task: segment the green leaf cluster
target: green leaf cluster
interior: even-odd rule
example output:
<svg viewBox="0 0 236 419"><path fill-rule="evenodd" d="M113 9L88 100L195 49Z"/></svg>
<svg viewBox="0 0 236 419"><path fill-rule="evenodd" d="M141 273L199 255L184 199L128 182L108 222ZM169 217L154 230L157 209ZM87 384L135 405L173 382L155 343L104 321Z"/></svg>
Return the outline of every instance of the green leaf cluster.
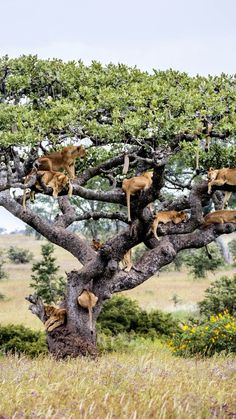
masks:
<svg viewBox="0 0 236 419"><path fill-rule="evenodd" d="M200 278L205 278L208 271L213 272L220 267L224 266L225 263L221 253L218 246L214 244L208 246L212 258L210 260L207 254L205 248L191 250L185 253L184 262L195 279Z"/></svg>
<svg viewBox="0 0 236 419"><path fill-rule="evenodd" d="M6 263L6 259L5 261L3 251L0 251L0 281L1 279L5 279L9 276L8 275L4 268L4 264Z"/></svg>

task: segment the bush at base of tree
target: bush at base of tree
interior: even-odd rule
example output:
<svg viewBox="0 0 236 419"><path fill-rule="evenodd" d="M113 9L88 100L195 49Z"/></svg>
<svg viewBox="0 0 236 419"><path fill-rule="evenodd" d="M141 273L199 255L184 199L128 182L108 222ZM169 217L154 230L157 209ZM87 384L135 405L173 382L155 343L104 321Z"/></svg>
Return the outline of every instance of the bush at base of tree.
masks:
<svg viewBox="0 0 236 419"><path fill-rule="evenodd" d="M12 353L16 353L18 354L23 353L31 357L39 356L37 355L42 354L46 354L47 352L46 338L44 333L39 331L34 331L21 325L13 325L1 326L0 324L0 354Z"/></svg>
<svg viewBox="0 0 236 419"><path fill-rule="evenodd" d="M208 317L227 310L230 315L236 317L236 275L231 278L224 276L217 280L213 282L210 286L205 292L205 299L198 303L200 310L200 314Z"/></svg>
<svg viewBox="0 0 236 419"><path fill-rule="evenodd" d="M11 262L12 262L16 264L25 264L30 262L33 258L33 254L29 250L16 247L17 246L11 246L8 250L7 255Z"/></svg>
<svg viewBox="0 0 236 419"><path fill-rule="evenodd" d="M171 336L174 332L176 333L180 330L176 322L170 314L163 313L157 310L148 313L140 308L137 302L122 296L115 296L105 303L103 310L98 319L98 345L100 352L107 352L125 350L130 348L140 342L144 344L146 339L150 341L159 337ZM8 325L6 326L0 326L0 353L6 353L10 352L17 353L23 353L33 357L43 353L47 353L45 332L36 332L23 326Z"/></svg>
<svg viewBox="0 0 236 419"><path fill-rule="evenodd" d="M120 333L135 333L136 335L154 337L162 335L170 336L174 332L178 330L177 322L173 319L171 315L157 310L148 313L140 308L137 302L122 296L115 296L105 303L102 311L98 318L98 324L103 333L110 334L114 336Z"/></svg>
<svg viewBox="0 0 236 419"><path fill-rule="evenodd" d="M174 334L172 338L168 343L169 346L174 354L186 357L193 356L197 354L204 356L210 356L223 351L227 353L236 353L236 322L235 318L225 311L224 313L213 316L208 320L198 325L193 325L183 324L181 332Z"/></svg>

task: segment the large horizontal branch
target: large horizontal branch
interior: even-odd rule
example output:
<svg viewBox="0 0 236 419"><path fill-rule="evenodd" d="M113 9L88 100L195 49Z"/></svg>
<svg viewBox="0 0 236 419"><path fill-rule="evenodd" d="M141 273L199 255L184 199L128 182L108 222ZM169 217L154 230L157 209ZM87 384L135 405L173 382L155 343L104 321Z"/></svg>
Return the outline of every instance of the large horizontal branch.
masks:
<svg viewBox="0 0 236 419"><path fill-rule="evenodd" d="M57 216L55 221L55 225L65 227L67 227L73 223L73 222L87 220L91 219L95 220L102 219L119 220L123 222L127 222L127 217L123 213L119 212L115 212L93 211L88 211L81 214L77 214L75 208L70 204L68 196L59 197L59 206L63 214Z"/></svg>
<svg viewBox="0 0 236 419"><path fill-rule="evenodd" d="M50 241L62 247L67 250L72 254L83 264L84 264L92 260L96 254L87 243L86 240L81 239L79 236L62 228L62 227L51 224L28 208L26 210L11 197L9 191L0 193L0 206L2 206L6 209L12 214L33 228L45 237Z"/></svg>
<svg viewBox="0 0 236 419"><path fill-rule="evenodd" d="M118 292L131 289L139 285L156 273L164 266L165 266L173 261L179 251L190 248L200 248L212 242L219 236L223 234L229 234L236 231L236 224L228 223L227 224L213 225L206 228L202 228L192 233L184 235L166 236L160 241L157 247L146 252L142 258L136 263L133 269L128 273L123 271L118 273L109 281L108 285L110 293Z"/></svg>
<svg viewBox="0 0 236 419"><path fill-rule="evenodd" d="M94 211L88 211L83 214L79 215L76 216L76 220L74 221L81 221L90 219L97 220L103 218L101 219L119 220L125 223L128 223L127 216L120 212L114 212Z"/></svg>
<svg viewBox="0 0 236 419"><path fill-rule="evenodd" d="M77 183L77 178L73 183L73 195L82 197L82 198L90 200L102 201L103 202L122 204L124 205L125 197L125 196L124 192L120 189L119 188L104 192L105 191L99 191L85 188L81 186Z"/></svg>
<svg viewBox="0 0 236 419"><path fill-rule="evenodd" d="M90 167L87 169L77 177L77 181L80 186L82 186L86 184L90 179L101 174L105 171L109 170L114 169L114 168L124 164L124 153L120 155L105 161L105 162L99 164L99 165L92 167ZM132 159L132 151L128 154L131 159Z"/></svg>

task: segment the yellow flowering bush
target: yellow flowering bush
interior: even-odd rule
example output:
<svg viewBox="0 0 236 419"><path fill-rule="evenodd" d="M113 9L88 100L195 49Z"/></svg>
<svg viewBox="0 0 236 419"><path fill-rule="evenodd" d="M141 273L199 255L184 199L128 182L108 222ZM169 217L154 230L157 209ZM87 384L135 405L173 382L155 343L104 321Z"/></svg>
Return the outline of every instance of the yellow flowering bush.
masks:
<svg viewBox="0 0 236 419"><path fill-rule="evenodd" d="M180 332L173 335L171 340L168 341L168 345L176 355L187 356L198 354L209 356L222 351L231 352L236 352L236 319L226 311L217 315L212 315L209 319L198 325L183 324Z"/></svg>

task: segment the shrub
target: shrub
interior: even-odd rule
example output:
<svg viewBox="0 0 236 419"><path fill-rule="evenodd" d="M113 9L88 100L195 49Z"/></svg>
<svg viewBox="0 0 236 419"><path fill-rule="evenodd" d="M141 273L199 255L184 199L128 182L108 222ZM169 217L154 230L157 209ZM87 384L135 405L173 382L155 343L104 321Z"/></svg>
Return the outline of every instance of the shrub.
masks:
<svg viewBox="0 0 236 419"><path fill-rule="evenodd" d="M30 329L20 325L13 325L1 326L0 324L0 353L9 353L7 352L16 353L23 353L32 357L47 353L46 337L44 333L38 331L34 331Z"/></svg>
<svg viewBox="0 0 236 419"><path fill-rule="evenodd" d="M236 352L236 321L226 310L223 314L219 314L215 316L211 316L210 319L198 325L193 325L183 324L181 332L174 334L172 338L168 343L170 348L176 355L187 356L192 356L196 354L207 356L211 356L216 353L223 351L227 353L232 352Z"/></svg>
<svg viewBox="0 0 236 419"><path fill-rule="evenodd" d="M98 323L101 329L104 333L113 335L114 336L120 333L128 333L133 332L139 335L144 336L170 335L178 329L177 323L170 314L163 313L157 310L150 313L148 313L140 308L137 302L122 296L114 296L105 303L103 309L98 318Z"/></svg>
<svg viewBox="0 0 236 419"><path fill-rule="evenodd" d="M15 246L11 246L8 250L7 254L10 261L16 264L24 264L28 263L33 259L33 255L30 251L26 249L22 249Z"/></svg>
<svg viewBox="0 0 236 419"><path fill-rule="evenodd" d="M205 296L204 300L197 304L199 305L201 315L210 316L227 310L229 314L236 317L236 274L233 278L229 278L225 276L213 282L209 288L205 292Z"/></svg>
<svg viewBox="0 0 236 419"><path fill-rule="evenodd" d="M7 278L8 276L5 270L4 269L3 265L6 263L3 256L3 252L1 250L0 252L0 280L3 279Z"/></svg>

